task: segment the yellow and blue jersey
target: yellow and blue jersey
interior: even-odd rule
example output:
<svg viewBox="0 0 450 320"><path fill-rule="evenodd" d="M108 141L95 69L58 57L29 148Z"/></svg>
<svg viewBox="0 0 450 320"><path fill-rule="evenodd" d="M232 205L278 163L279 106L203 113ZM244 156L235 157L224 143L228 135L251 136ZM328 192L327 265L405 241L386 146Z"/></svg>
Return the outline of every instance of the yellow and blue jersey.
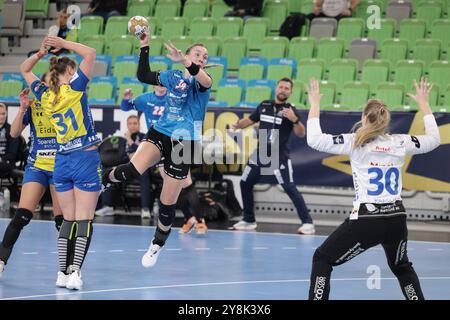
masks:
<svg viewBox="0 0 450 320"><path fill-rule="evenodd" d="M30 149L27 164L43 170L53 172L55 160L55 155L57 150L56 133L47 115L46 116L41 104L37 99L34 99L24 116L23 123L25 126L30 125Z"/></svg>
<svg viewBox="0 0 450 320"><path fill-rule="evenodd" d="M100 140L94 128L94 123L90 109L87 102L88 100L86 92L87 83L90 81L79 68L68 84L61 85L59 91L56 105L52 105L55 97L55 93L49 89L46 84L38 80L32 83L31 90L44 107L44 113L49 117L50 121L55 129L58 147L58 153L67 154L78 150L82 150L94 145L100 144Z"/></svg>

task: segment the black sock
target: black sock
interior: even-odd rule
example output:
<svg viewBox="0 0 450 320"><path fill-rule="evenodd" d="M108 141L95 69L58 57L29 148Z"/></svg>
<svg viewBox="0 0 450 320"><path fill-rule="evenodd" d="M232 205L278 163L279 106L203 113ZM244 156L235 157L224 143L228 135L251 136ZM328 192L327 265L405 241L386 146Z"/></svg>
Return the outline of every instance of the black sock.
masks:
<svg viewBox="0 0 450 320"><path fill-rule="evenodd" d="M28 210L23 208L19 208L13 218L12 218L5 231L3 239L0 245L0 259L6 264L12 252L13 247L17 240L24 226L25 226L29 223L33 216L32 212Z"/></svg>
<svg viewBox="0 0 450 320"><path fill-rule="evenodd" d="M64 219L63 215L57 215L54 217L55 225L55 226L58 232L60 231L61 227L62 224Z"/></svg>
<svg viewBox="0 0 450 320"><path fill-rule="evenodd" d="M72 262L73 243L75 238L76 230L76 222L74 221L63 220L63 222L59 233L58 242L58 253L59 267L60 271L67 274L68 270L67 271L68 267Z"/></svg>

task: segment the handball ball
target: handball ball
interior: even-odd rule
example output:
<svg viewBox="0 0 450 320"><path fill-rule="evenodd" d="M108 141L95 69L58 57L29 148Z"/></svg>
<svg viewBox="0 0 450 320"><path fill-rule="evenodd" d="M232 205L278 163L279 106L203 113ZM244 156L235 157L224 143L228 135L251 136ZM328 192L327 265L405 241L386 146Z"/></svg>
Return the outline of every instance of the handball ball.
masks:
<svg viewBox="0 0 450 320"><path fill-rule="evenodd" d="M149 26L148 22L146 18L141 16L133 16L128 22L128 31L132 34L140 38L145 32L149 31Z"/></svg>

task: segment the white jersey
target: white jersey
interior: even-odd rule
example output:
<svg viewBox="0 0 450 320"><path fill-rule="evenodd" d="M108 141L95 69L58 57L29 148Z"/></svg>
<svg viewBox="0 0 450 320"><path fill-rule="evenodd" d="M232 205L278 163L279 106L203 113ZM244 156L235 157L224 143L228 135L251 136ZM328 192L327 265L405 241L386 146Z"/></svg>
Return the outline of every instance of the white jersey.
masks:
<svg viewBox="0 0 450 320"><path fill-rule="evenodd" d="M349 154L352 170L353 180L355 191L355 205L362 203L393 203L397 200L401 200L402 181L401 172L404 161L405 155L426 153L438 147L440 143L439 131L433 115L424 115L425 135L414 136L403 134L397 134L381 136L359 148L353 149L355 133L338 135L322 134L319 118L310 119L307 123L307 141L309 146L319 151L337 154Z"/></svg>

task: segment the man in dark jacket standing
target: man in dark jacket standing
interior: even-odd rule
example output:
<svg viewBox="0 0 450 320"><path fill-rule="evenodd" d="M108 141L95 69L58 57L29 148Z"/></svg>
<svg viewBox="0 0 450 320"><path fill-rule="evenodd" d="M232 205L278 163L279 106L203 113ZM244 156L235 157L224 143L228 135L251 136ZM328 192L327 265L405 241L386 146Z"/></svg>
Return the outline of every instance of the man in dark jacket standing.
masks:
<svg viewBox="0 0 450 320"><path fill-rule="evenodd" d="M10 134L11 126L10 124L6 122L7 118L7 109L5 104L0 103L0 177L6 177L10 175L13 168L14 168L19 146L19 142L18 138L12 138Z"/></svg>

